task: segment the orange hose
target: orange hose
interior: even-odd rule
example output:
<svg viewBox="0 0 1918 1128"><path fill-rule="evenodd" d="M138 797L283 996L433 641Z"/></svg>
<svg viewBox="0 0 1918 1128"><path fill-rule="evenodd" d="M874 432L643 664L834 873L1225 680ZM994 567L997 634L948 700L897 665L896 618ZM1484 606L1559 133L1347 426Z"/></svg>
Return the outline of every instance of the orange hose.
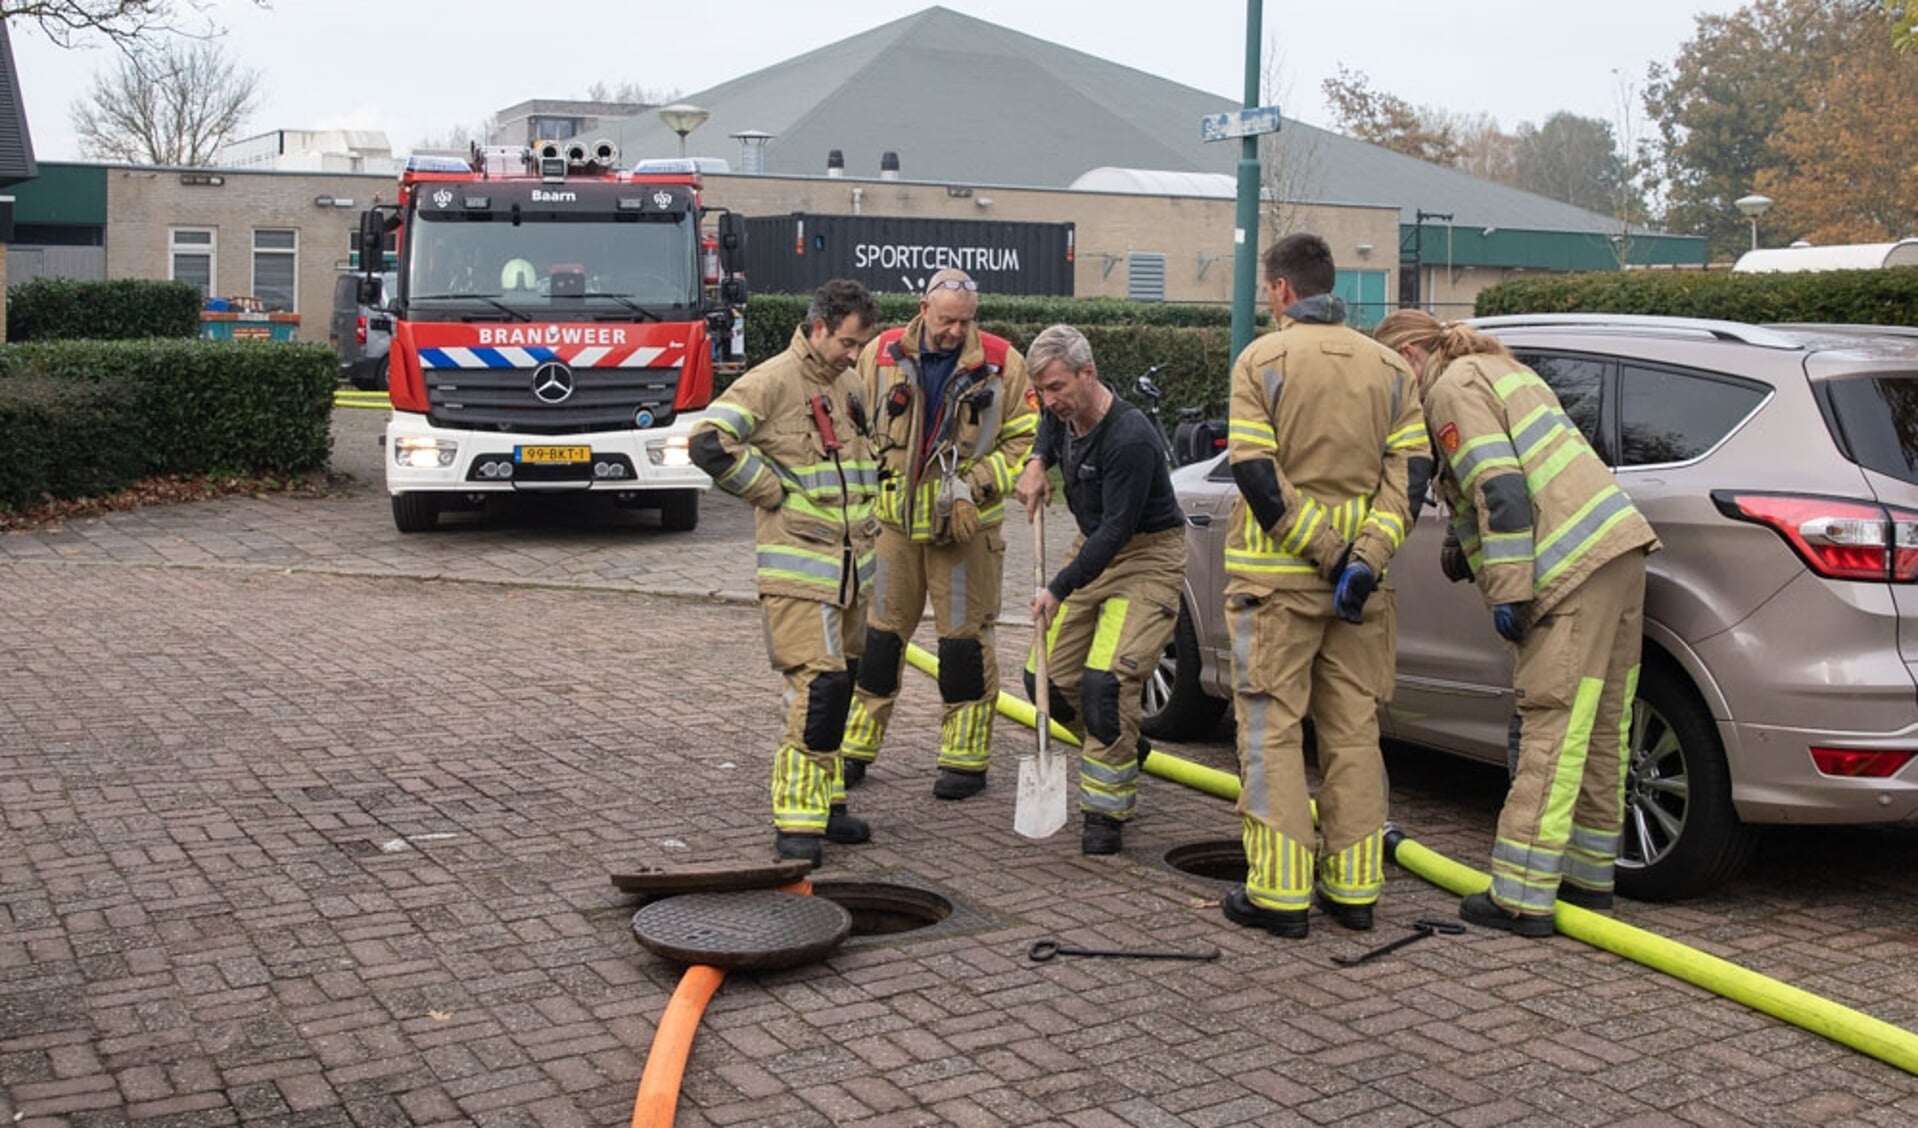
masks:
<svg viewBox="0 0 1918 1128"><path fill-rule="evenodd" d="M637 1090L631 1128L672 1128L684 1071L703 1012L725 977L724 970L705 965L688 966L660 1021ZM810 894L813 888L809 880L803 879L778 888L782 891Z"/></svg>

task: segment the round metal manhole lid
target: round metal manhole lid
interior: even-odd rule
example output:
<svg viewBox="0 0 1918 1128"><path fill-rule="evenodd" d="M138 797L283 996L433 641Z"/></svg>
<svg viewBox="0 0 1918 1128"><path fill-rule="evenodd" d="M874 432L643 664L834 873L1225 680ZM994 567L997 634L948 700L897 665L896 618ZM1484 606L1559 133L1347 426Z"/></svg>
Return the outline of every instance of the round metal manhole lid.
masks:
<svg viewBox="0 0 1918 1128"><path fill-rule="evenodd" d="M623 892L651 895L754 889L791 883L806 877L812 868L810 862L796 858L764 863L736 861L730 862L693 863L669 866L643 866L629 873L613 873L610 882Z"/></svg>
<svg viewBox="0 0 1918 1128"><path fill-rule="evenodd" d="M639 942L651 952L671 960L726 969L773 969L794 967L823 958L846 939L853 923L848 910L825 898L772 890L752 890L735 892L699 893L668 897L643 906L633 917L632 928Z"/></svg>

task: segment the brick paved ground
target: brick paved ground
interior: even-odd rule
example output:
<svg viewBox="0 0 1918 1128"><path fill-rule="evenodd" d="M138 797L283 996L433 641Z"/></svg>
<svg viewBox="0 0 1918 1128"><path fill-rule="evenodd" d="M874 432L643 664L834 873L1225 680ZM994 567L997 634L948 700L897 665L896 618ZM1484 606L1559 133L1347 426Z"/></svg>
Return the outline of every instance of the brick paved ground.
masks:
<svg viewBox="0 0 1918 1128"><path fill-rule="evenodd" d="M738 604L644 593L746 587L745 513L720 501L694 535L538 521L402 539L373 491L332 499L239 499L127 514L0 542L0 1115L26 1125L624 1125L652 1031L679 973L638 948L627 927L634 905L605 875L646 863L766 855L765 751L779 729L754 610ZM876 825L874 844L831 851L831 874L933 884L975 915L964 931L862 940L812 968L729 979L706 1015L686 1079L680 1125L749 1125L1712 1124L1909 1124L1918 1118L1918 1077L1563 937L1537 943L1482 932L1426 941L1354 970L1330 962L1363 946L1319 919L1310 940L1284 943L1222 924L1215 886L1158 864L1169 845L1236 834L1228 805L1154 779L1121 858L1083 859L1071 833L1036 845L1011 834L1012 766L1023 730L1001 729L993 788L963 805L930 799L934 687L911 673L892 748L854 800ZM1910 832L1842 830L1772 835L1750 875L1719 896L1681 906L1622 905L1618 916L1914 1030L1918 1023L1918 890ZM1481 865L1500 791L1495 773L1430 753L1392 751L1395 816L1421 843ZM1024 960L1025 945L1045 935L1092 943L1220 946L1217 964ZM1392 869L1378 942L1415 916L1449 914L1455 898ZM1229 739L1176 750L1227 767ZM1026 639L1003 632L1008 667Z"/></svg>

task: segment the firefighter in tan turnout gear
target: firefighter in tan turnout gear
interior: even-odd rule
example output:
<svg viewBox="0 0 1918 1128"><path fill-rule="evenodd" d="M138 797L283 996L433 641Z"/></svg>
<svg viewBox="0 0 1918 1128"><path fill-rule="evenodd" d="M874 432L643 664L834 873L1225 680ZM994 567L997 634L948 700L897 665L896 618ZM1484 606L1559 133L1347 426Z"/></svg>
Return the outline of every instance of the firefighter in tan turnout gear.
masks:
<svg viewBox="0 0 1918 1128"><path fill-rule="evenodd" d="M1295 939L1307 936L1312 902L1347 929L1369 929L1383 881L1383 830L1387 809L1377 713L1394 680L1395 608L1384 570L1410 529L1433 469L1414 377L1398 355L1344 325L1344 305L1331 294L1337 273L1329 248L1317 235L1294 234L1269 247L1262 259L1269 303L1281 329L1253 341L1238 357L1231 376L1229 459L1240 494L1231 513L1225 559L1242 789L1239 803L1248 867L1246 885L1227 894L1222 911L1233 922ZM1303 763L1301 719L1312 715L1322 782L1318 795L1319 833L1315 836Z"/></svg>
<svg viewBox="0 0 1918 1128"><path fill-rule="evenodd" d="M1654 532L1564 411L1550 387L1491 336L1410 310L1393 313L1381 324L1378 336L1417 368L1428 425L1441 459L1440 492L1452 514L1441 563L1454 582L1475 577L1498 633L1516 646L1514 768L1492 851L1492 888L1464 898L1459 915L1468 921L1529 936L1551 936L1555 899L1597 910L1610 909L1622 826L1626 752L1640 661L1647 554L1660 547Z"/></svg>
<svg viewBox="0 0 1918 1128"><path fill-rule="evenodd" d="M821 864L824 841L852 845L870 839L867 823L847 813L838 753L863 634L862 604L871 574L875 527L870 510L878 479L867 436L870 420L852 365L876 329L877 305L857 282L834 280L819 288L787 351L747 372L710 406L711 417L694 428L690 456L721 487L756 506L757 581L771 663L785 678L786 727L772 765L771 784L776 854Z"/></svg>
<svg viewBox="0 0 1918 1128"><path fill-rule="evenodd" d="M1034 337L1027 354L1031 378L1047 410L1032 454L1015 492L1032 517L1051 493L1047 467L1059 467L1068 504L1080 530L1068 562L1032 600L1033 621L1046 632L1050 714L1084 737L1079 802L1084 816L1081 852L1091 855L1119 853L1123 827L1135 809L1140 769L1139 722L1143 681L1154 671L1174 631L1185 568L1184 517L1174 492L1162 442L1152 423L1099 379L1089 343L1076 328L1056 324ZM1029 695L1036 700L1034 667L1029 661L1026 678Z"/></svg>
<svg viewBox="0 0 1918 1128"><path fill-rule="evenodd" d="M962 800L984 788L998 680L993 631L1002 591L1004 506L1034 440L1038 419L1022 356L1003 339L977 331L977 284L962 271L947 268L930 278L917 316L903 328L884 332L861 354L858 371L870 394L880 481L875 513L880 525L876 572L856 693L841 745L847 786L856 786L878 752L900 688L905 649L930 597L938 639L939 689L944 706L934 796Z"/></svg>

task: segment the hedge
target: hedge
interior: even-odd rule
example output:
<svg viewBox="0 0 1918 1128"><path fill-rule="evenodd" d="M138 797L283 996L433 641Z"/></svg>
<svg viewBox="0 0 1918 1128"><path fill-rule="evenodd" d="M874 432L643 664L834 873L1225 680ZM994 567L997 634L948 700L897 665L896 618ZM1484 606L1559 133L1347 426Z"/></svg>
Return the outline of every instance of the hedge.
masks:
<svg viewBox="0 0 1918 1128"><path fill-rule="evenodd" d="M131 279L91 282L60 278L40 278L7 289L7 339L13 342L86 339L190 338L199 336L202 299L198 287L188 283Z"/></svg>
<svg viewBox="0 0 1918 1128"><path fill-rule="evenodd" d="M0 460L0 504L23 505L49 494L58 497L85 496L125 486L147 475L290 474L316 470L328 459L337 356L324 345L286 342L230 342L191 340L37 342L0 347L0 441L6 456ZM98 467L91 476L67 469L81 464Z"/></svg>
<svg viewBox="0 0 1918 1128"><path fill-rule="evenodd" d="M1918 266L1887 269L1780 273L1661 271L1606 272L1521 279L1492 286L1479 294L1474 312L1481 316L1533 313L1592 312L1669 315L1757 323L1780 322L1823 322L1861 324L1918 325Z"/></svg>

